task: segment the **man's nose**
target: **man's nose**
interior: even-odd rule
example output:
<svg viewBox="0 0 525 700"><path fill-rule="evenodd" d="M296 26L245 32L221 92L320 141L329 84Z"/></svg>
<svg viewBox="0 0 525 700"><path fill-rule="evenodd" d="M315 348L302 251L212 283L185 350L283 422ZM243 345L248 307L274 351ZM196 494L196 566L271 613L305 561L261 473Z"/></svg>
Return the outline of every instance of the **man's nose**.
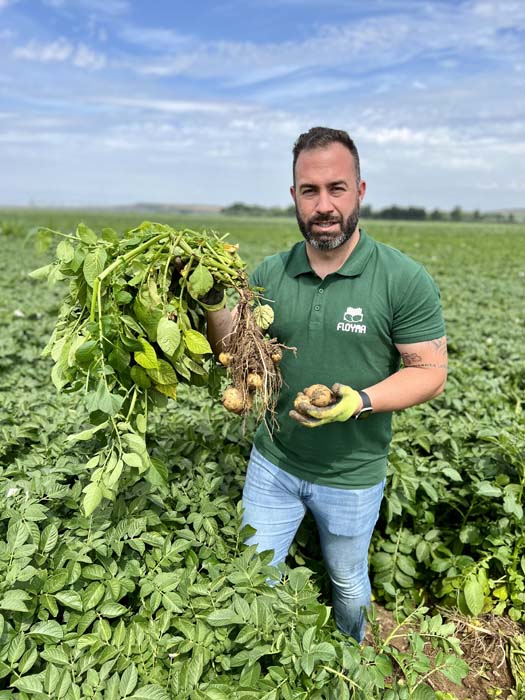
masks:
<svg viewBox="0 0 525 700"><path fill-rule="evenodd" d="M331 200L330 193L326 190L320 190L319 194L316 208L319 213L327 213L333 211L333 205Z"/></svg>

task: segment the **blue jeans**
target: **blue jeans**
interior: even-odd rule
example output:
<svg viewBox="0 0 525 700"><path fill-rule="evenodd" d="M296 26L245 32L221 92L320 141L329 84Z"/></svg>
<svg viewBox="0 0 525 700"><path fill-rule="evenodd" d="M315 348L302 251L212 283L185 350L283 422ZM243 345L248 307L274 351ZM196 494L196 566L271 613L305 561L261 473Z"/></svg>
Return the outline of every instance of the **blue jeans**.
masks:
<svg viewBox="0 0 525 700"><path fill-rule="evenodd" d="M257 544L257 551L273 550L274 556L272 561L274 565L283 562L307 509L311 512L317 524L324 561L332 584L333 606L336 624L342 632L361 642L364 637L366 625L365 609L370 605L371 590L368 572L368 550L373 530L378 516L384 488L384 481L370 488L350 490L317 485L300 479L284 471L267 460L253 446L249 462L242 499L244 511L243 524L252 526L258 531L246 540L246 544Z"/></svg>

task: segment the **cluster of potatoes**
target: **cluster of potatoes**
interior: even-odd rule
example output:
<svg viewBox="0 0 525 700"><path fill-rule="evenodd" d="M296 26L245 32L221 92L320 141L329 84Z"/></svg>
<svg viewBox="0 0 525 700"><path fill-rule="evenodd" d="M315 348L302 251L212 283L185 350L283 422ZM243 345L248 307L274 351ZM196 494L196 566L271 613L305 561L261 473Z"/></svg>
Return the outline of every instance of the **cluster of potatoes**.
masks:
<svg viewBox="0 0 525 700"><path fill-rule="evenodd" d="M250 410L253 404L253 397L255 392L263 390L264 382L262 375L257 373L249 373L247 377L247 391L243 391L242 389L235 386L231 386L226 389L223 395L222 401L224 408L231 412L238 414L243 414ZM298 393L294 401L294 409L301 412L305 405L310 405L318 407L325 407L335 403L337 399L332 392L327 386L320 384L314 384ZM228 353L220 353L225 356ZM223 360L228 359L224 357Z"/></svg>
<svg viewBox="0 0 525 700"><path fill-rule="evenodd" d="M238 385L229 386L225 391L222 398L222 403L225 409L236 414L244 414L252 408L254 396L255 392L265 393L265 369L251 368L253 370L242 376L242 382L237 382ZM273 346L271 349L270 359L276 368L282 359L282 349L278 346ZM220 363L226 367L231 367L233 359L232 353L226 352L221 352L218 358Z"/></svg>

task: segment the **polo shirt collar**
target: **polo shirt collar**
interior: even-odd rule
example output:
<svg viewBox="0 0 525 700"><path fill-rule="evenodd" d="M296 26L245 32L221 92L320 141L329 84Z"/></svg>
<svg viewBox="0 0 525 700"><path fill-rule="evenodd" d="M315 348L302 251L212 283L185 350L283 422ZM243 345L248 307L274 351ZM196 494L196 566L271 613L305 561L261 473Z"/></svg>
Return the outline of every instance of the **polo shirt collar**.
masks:
<svg viewBox="0 0 525 700"><path fill-rule="evenodd" d="M333 274L349 277L358 276L362 273L368 261L374 247L373 239L370 238L364 229L360 228L360 239L356 247L340 269ZM294 277L313 272L308 259L306 251L306 244L304 241L294 245L287 262L286 267L289 273Z"/></svg>

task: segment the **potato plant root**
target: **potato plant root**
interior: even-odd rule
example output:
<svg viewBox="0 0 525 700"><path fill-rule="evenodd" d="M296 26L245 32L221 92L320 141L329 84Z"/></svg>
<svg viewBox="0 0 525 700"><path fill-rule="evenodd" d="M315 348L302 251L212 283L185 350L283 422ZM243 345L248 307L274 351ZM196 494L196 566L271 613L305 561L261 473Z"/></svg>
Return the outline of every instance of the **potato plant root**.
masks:
<svg viewBox="0 0 525 700"><path fill-rule="evenodd" d="M296 350L280 344L277 340L266 338L263 331L256 323L252 308L255 298L255 293L248 289L240 289L237 310L232 330L225 340L225 350L229 355L229 362L227 372L233 386L241 392L243 403L243 413L246 413L253 408L257 418L265 421L270 432L275 427L275 419L274 415L277 398L282 385L282 377L278 365L284 350ZM260 381L254 382L254 375L258 375Z"/></svg>

